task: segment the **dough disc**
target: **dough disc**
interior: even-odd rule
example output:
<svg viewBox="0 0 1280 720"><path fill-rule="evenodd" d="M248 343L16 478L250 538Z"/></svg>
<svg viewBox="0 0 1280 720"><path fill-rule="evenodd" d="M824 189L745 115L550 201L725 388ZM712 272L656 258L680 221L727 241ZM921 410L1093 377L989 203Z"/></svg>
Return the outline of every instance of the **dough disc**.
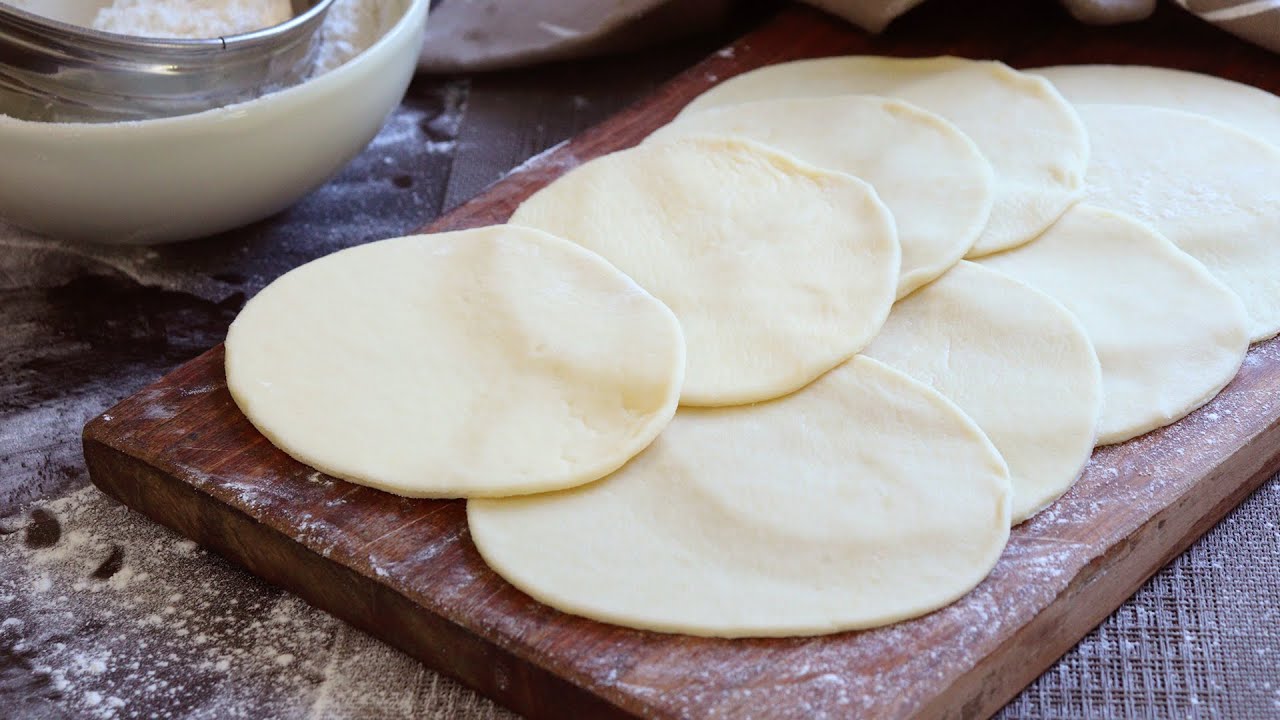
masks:
<svg viewBox="0 0 1280 720"><path fill-rule="evenodd" d="M1094 150L1087 176L1088 202L1128 214L1152 225L1181 249L1197 259L1242 299L1250 319L1249 335L1256 342L1280 333L1280 207L1276 194L1280 184L1280 150L1254 137L1209 118L1185 112L1130 105L1086 105L1079 108L1089 130Z"/></svg>
<svg viewBox="0 0 1280 720"><path fill-rule="evenodd" d="M720 134L747 138L775 147L815 166L856 176L871 184L894 216L902 249L902 265L897 295L901 297L942 274L968 252L987 223L994 194L991 166L969 138L941 117L902 102L885 98L849 95L832 97L766 100L716 108L684 115L649 137L654 141L703 134Z"/></svg>
<svg viewBox="0 0 1280 720"><path fill-rule="evenodd" d="M1008 538L1010 485L1006 465L973 421L938 393L873 360L859 356L802 391L775 401L741 408L683 409L655 444L614 475L589 486L547 495L467 502L471 536L487 563L526 594L563 611L635 628L722 637L811 635L878 626L923 614L952 602L980 582L994 565Z"/></svg>
<svg viewBox="0 0 1280 720"><path fill-rule="evenodd" d="M500 226L394 239L347 249L301 266L276 280L248 303L232 325L225 344L228 389L251 422L277 446L300 461L353 482L412 497L492 496L554 490L593 481L615 470L650 443L674 415L684 368L684 345L678 323L670 310L601 258L566 241L532 229Z"/></svg>
<svg viewBox="0 0 1280 720"><path fill-rule="evenodd" d="M755 100L857 94L883 95L899 98L946 118L971 138L990 162L995 172L995 197L989 223L967 256L975 257L1021 244L1035 237L1080 198L1089 151L1088 136L1071 106L1044 79L1015 71L1000 63L947 57L920 59L849 56L790 62L761 68L730 79L699 96L685 109L685 113Z"/></svg>
<svg viewBox="0 0 1280 720"><path fill-rule="evenodd" d="M1093 450L1101 400L1101 378L1098 360L1085 331L1076 318L1054 299L1002 274L970 262L962 262L945 275L895 304L881 333L864 353L940 391L969 415L989 437L1009 466L1013 489L1012 520L1016 525L1065 493L1075 481Z"/></svg>
<svg viewBox="0 0 1280 720"><path fill-rule="evenodd" d="M1209 401L1234 377L1248 347L1247 319L1239 299L1201 265L1150 228L1122 215L1087 205L1078 205L1034 243L984 259L982 264L1010 275L1056 298L1082 322L1097 352L1102 371L1103 399L1098 431L1098 444L1116 443L1172 423Z"/></svg>
<svg viewBox="0 0 1280 720"><path fill-rule="evenodd" d="M1256 87L1210 75L1159 67L1106 65L1077 65L1040 68L1027 72L1048 78L1068 101L1077 104L1136 104L1202 114L1256 136L1280 148L1280 98Z"/></svg>
<svg viewBox="0 0 1280 720"><path fill-rule="evenodd" d="M799 389L863 348L879 330L894 299L901 256L892 217L867 183L843 174L819 170L753 142L726 138L696 138L644 145L590 161L539 191L518 208L511 222L547 230L600 253L669 306L680 319L688 345L688 364L681 404L707 406L741 404L774 398Z"/></svg>

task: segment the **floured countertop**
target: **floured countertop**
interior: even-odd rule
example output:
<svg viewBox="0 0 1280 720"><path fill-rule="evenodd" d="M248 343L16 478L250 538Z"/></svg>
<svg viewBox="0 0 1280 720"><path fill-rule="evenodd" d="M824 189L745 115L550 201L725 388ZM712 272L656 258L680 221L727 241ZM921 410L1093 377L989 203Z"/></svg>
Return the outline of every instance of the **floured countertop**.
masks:
<svg viewBox="0 0 1280 720"><path fill-rule="evenodd" d="M461 705L483 710L486 702L425 670L413 660L286 593L260 583L180 537L113 502L91 487L42 505L33 517L8 519L0 529L0 563L17 571L0 576L0 664L0 694L14 693L22 708L38 715L56 710L96 717L356 717L374 714L393 718L452 717ZM504 713L491 708L483 717L503 717Z"/></svg>
<svg viewBox="0 0 1280 720"><path fill-rule="evenodd" d="M420 80L373 145L339 177L278 217L214 239L170 247L96 249L50 243L0 224L0 703L16 717L389 717L490 718L508 714L399 653L218 559L88 487L78 437L82 423L178 364L217 343L244 300L276 276L303 262L351 244L402 234L473 194L520 161L599 120L719 43L712 39L657 61L592 62L571 68L459 80ZM1006 709L1005 718L1267 715L1280 708L1280 483L1273 480L1164 571ZM811 682L846 694L877 691L815 669ZM1063 506L1033 521L1050 524L1076 509Z"/></svg>

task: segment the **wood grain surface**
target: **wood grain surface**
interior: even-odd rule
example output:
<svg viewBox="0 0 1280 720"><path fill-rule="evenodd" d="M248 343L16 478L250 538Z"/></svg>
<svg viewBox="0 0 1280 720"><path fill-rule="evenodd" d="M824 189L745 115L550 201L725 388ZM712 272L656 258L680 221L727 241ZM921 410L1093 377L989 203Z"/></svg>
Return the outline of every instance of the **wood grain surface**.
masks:
<svg viewBox="0 0 1280 720"><path fill-rule="evenodd" d="M1280 466L1280 340L1253 347L1238 377L1216 400L1176 425L1098 452L1070 494L1013 532L1009 546L989 579L956 604L922 618L879 630L806 639L714 640L633 631L572 617L538 604L488 571L468 538L462 502L403 499L322 476L274 449L240 414L225 388L221 348L215 348L92 421L84 430L85 455L95 484L125 503L528 716L770 717L871 716L971 717L995 711L1132 593L1145 579L1202 534ZM702 90L737 72L788 59L844 53L993 56L1019 66L1083 62L1138 62L1196 69L1280 90L1280 60L1207 27L1162 35L1158 24L1098 31L1064 23L1018 25L1017 4L1011 4L1010 25L956 35L947 25L947 10L909 16L889 35L873 39L815 11L790 9L614 118L537 158L432 226L434 230L502 222L521 199L583 160L636 143Z"/></svg>

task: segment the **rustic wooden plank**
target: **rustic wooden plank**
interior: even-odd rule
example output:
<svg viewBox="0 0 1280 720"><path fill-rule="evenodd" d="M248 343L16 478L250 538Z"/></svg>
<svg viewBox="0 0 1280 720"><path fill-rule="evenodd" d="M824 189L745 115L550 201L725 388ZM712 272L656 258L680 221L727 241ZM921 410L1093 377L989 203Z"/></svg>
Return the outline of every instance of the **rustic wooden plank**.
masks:
<svg viewBox="0 0 1280 720"><path fill-rule="evenodd" d="M534 602L489 571L468 538L461 502L406 500L317 474L271 447L238 412L226 390L218 347L92 421L85 429L85 452L95 483L122 501L525 714L535 717L633 714L653 717L849 715L963 717L992 713L1280 466L1280 343L1279 339L1254 347L1239 375L1217 399L1180 423L1097 453L1075 488L1051 508L1019 527L990 578L962 600L929 616L878 630L807 639L715 640L632 631L565 615ZM973 3L935 3L946 8L912 16L886 37L872 39L813 11L793 9L674 80L640 103L532 161L431 227L443 230L499 222L528 194L581 161L636 143L698 93L724 77L773 61L847 52L997 56L1018 66L1091 61L1137 61L1198 69L1279 89L1278 60L1167 10L1152 25L1095 32L1053 22L1020 7L1038 3L998 3L1010 25L988 31L959 15Z"/></svg>
<svg viewBox="0 0 1280 720"><path fill-rule="evenodd" d="M537 666L526 663L508 651L487 642L464 627L425 611L411 600L382 584L370 582L350 567L336 563L247 513L238 512L190 484L173 481L172 477L116 449L86 437L85 453L91 473L99 487L134 509L174 529L209 549L232 559L247 570L280 587L291 588L309 604L328 609L348 622L431 665L453 667L479 692L495 695L536 687L539 692L510 703L535 716L627 717L620 709Z"/></svg>

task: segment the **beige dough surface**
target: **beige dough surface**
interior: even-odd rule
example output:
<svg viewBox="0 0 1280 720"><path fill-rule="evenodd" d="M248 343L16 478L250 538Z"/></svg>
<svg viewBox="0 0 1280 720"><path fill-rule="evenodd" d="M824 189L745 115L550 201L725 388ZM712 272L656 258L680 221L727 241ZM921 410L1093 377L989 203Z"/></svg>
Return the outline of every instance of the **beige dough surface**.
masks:
<svg viewBox="0 0 1280 720"><path fill-rule="evenodd" d="M989 164L971 140L943 118L895 99L849 95L843 96L755 101L685 114L650 136L650 141L705 134L721 134L750 139L772 146L815 166L856 176L871 184L894 216L902 249L902 265L897 296L902 297L945 272L968 252L986 225L993 199L993 175Z"/></svg>
<svg viewBox="0 0 1280 720"><path fill-rule="evenodd" d="M1123 215L1081 203L1074 208L1038 240L1019 248L983 259L982 264L1016 278L1056 298L1081 321L1094 346L1101 365L1103 389L1102 411L1098 429L1098 444L1118 443L1178 420L1210 400L1235 376L1248 346L1247 318L1239 299L1200 264L1151 228Z"/></svg>
<svg viewBox="0 0 1280 720"><path fill-rule="evenodd" d="M1076 104L1135 104L1197 113L1210 117L1280 147L1280 98L1257 87L1209 75L1167 68L1132 65L1076 65L1040 68L1026 71L1049 79L1067 100Z"/></svg>
<svg viewBox="0 0 1280 720"><path fill-rule="evenodd" d="M1180 248L1198 260L1242 299L1249 317L1249 336L1255 342L1280 333L1280 180L1280 150L1250 135L1206 117L1185 112L1132 105L1083 105L1078 109L1089 130L1094 149L1087 176L1088 202L1131 215L1152 225Z"/></svg>
<svg viewBox="0 0 1280 720"><path fill-rule="evenodd" d="M1101 402L1102 381L1097 357L1081 323L1056 300L999 272L965 261L895 305L882 331L864 353L936 389L963 409L986 433L1009 466L1013 490L1012 521L1019 524L1070 489L1092 452Z"/></svg>
<svg viewBox="0 0 1280 720"><path fill-rule="evenodd" d="M521 590L560 610L634 628L722 637L814 635L882 625L924 614L954 601L980 582L994 565L1008 538L1010 486L1005 463L973 421L937 392L873 360L858 356L802 391L771 402L737 408L682 408L666 432L623 469L600 482L572 490L529 497L468 501L470 533L486 563Z"/></svg>
<svg viewBox="0 0 1280 720"><path fill-rule="evenodd" d="M1028 242L1051 223L1082 196L1084 174L1090 153L1087 135L1073 109L1046 80L1016 71L1000 63L947 57L908 59L867 56L848 56L790 62L765 67L736 76L708 90L688 105L684 114L755 100L857 94L881 95L899 98L946 118L972 139L994 168L995 195L989 223L967 256L976 257Z"/></svg>
<svg viewBox="0 0 1280 720"><path fill-rule="evenodd" d="M528 228L496 226L457 232L392 239L347 249L305 264L273 282L248 302L227 333L226 356L228 387L243 413L278 447L305 464L352 482L411 497L491 496L547 491L591 482L612 472L649 444L674 415L684 368L684 344L678 323L671 311L600 257L562 239Z"/></svg>
<svg viewBox="0 0 1280 720"><path fill-rule="evenodd" d="M754 142L728 138L692 138L644 145L595 159L573 170L529 198L512 216L511 222L547 230L601 254L669 306L680 320L688 346L688 363L681 404L703 406L742 404L774 398L801 388L864 347L879 330L895 297L901 255L892 217L869 184L847 175L820 170Z"/></svg>

